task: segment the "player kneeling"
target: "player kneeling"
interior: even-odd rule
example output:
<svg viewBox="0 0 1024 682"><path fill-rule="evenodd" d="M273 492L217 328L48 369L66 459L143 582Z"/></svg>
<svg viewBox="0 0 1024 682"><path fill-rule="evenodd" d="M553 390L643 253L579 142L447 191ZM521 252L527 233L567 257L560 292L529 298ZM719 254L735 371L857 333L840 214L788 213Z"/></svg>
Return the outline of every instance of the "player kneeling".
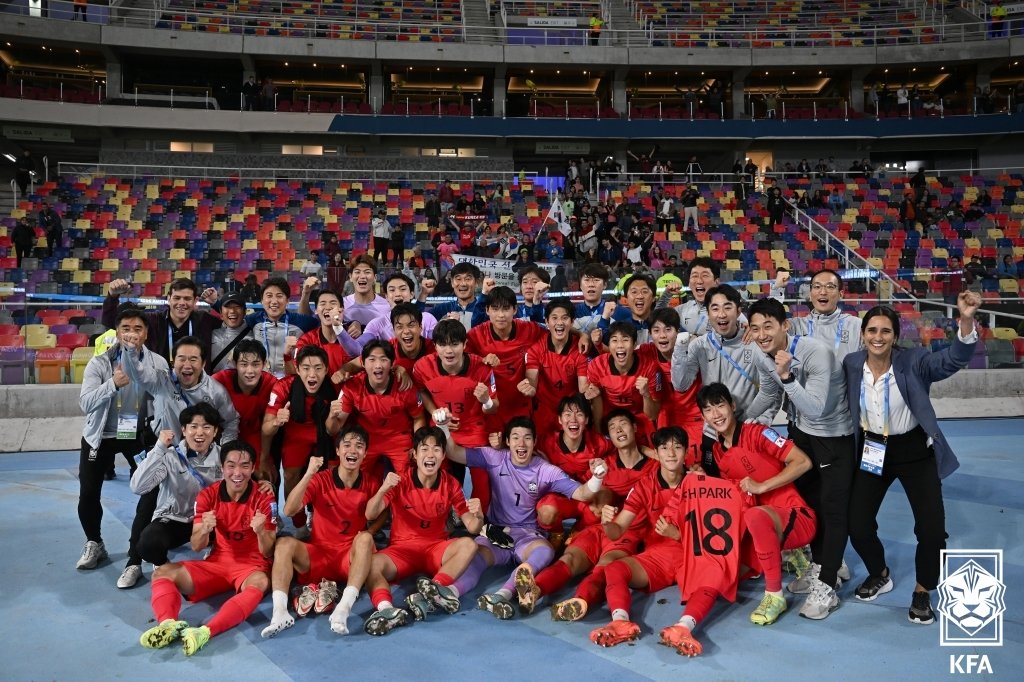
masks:
<svg viewBox="0 0 1024 682"><path fill-rule="evenodd" d="M141 645L148 648L162 648L179 639L183 641L184 654L191 656L206 644L210 638L244 621L257 607L269 584L268 576L277 530L271 507L273 495L259 489L251 479L256 458L255 451L245 442L236 440L225 444L221 450L220 457L224 480L202 490L197 497L191 542L192 550L198 552L210 545L211 534L216 533L213 550L205 560L193 560L165 564L154 570L151 602L158 625L144 632L140 638ZM183 593L193 603L232 589L238 594L228 599L208 623L200 627L191 627L179 618Z"/></svg>
<svg viewBox="0 0 1024 682"><path fill-rule="evenodd" d="M413 434L413 466L403 475L389 472L380 488L366 506L366 519L375 519L387 509L391 508L392 522L389 546L374 556L368 586L375 611L363 626L367 634L381 636L409 622L409 612L393 605L389 583L399 581L417 573L430 573L434 577L417 580L417 594L411 595L407 602L416 619L420 620L437 608L453 614L460 608L459 596L462 592L456 582L476 555L477 546L471 537L449 538L446 527L449 511L454 508L468 531L476 535L483 527L483 516L479 499L466 500L459 482L442 470L447 444L445 433L437 427L422 427Z"/></svg>
<svg viewBox="0 0 1024 682"><path fill-rule="evenodd" d="M264 638L273 637L295 623L288 611L288 591L294 572L299 571L298 583L305 586L295 601L295 611L301 618L310 612L323 613L333 609L330 619L331 630L340 635L348 635L347 619L369 572L374 548L372 537L366 530L365 510L369 500L379 487L378 481L360 471L369 443L367 432L355 424L342 430L337 450L339 461L338 466L322 471L323 458L311 457L306 472L289 494L282 513L289 517L310 505L316 518L309 544L288 536L281 537L276 544L272 577L273 613L271 623L260 633ZM333 602L338 598L337 581L348 580L336 609Z"/></svg>

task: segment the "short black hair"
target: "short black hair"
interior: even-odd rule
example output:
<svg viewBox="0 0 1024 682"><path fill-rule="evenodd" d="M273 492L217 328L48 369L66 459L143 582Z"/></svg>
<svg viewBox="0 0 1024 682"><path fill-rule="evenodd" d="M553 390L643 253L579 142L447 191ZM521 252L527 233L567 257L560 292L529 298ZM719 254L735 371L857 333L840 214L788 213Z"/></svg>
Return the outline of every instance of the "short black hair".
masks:
<svg viewBox="0 0 1024 682"><path fill-rule="evenodd" d="M447 438L444 432L440 427L434 426L423 426L415 431L413 435L413 449L415 450L429 438L433 438L442 449L446 449L447 442Z"/></svg>
<svg viewBox="0 0 1024 682"><path fill-rule="evenodd" d="M626 418L635 428L637 421L637 417L633 412L625 408L620 408L612 409L602 420L602 432L607 436L609 430L608 426L611 420L620 417Z"/></svg>
<svg viewBox="0 0 1024 682"><path fill-rule="evenodd" d="M262 362L266 363L267 359L267 351L265 346L254 339L242 339L234 348L232 354L232 361L237 365L241 357L246 354L255 354Z"/></svg>
<svg viewBox="0 0 1024 682"><path fill-rule="evenodd" d="M751 305L747 313L748 319L752 319L755 314L758 314L776 319L780 323L786 322L787 316L785 306L775 298L767 297L758 300Z"/></svg>
<svg viewBox="0 0 1024 682"><path fill-rule="evenodd" d="M518 304L516 294L510 287L504 286L496 286L485 296L485 309L494 308L499 310L506 309L516 309Z"/></svg>
<svg viewBox="0 0 1024 682"><path fill-rule="evenodd" d="M575 320L575 307L571 301L565 297L561 297L555 299L549 300L545 307L544 314L545 321L551 316L555 310L561 309L565 310L571 320Z"/></svg>
<svg viewBox="0 0 1024 682"><path fill-rule="evenodd" d="M286 298L290 298L291 293L290 286L286 279L282 277L269 277L261 284L260 293L261 298L269 288L278 288L283 292Z"/></svg>
<svg viewBox="0 0 1024 682"><path fill-rule="evenodd" d="M467 330L459 320L445 319L438 322L434 329L433 336L433 341L435 346L465 344L467 340Z"/></svg>
<svg viewBox="0 0 1024 682"><path fill-rule="evenodd" d="M415 292L415 282L408 276L402 272L394 271L383 281L383 288L385 291L389 282L397 279L402 281L407 284L411 292Z"/></svg>
<svg viewBox="0 0 1024 682"><path fill-rule="evenodd" d="M674 308L668 307L655 309L650 321L651 326L658 322L662 322L666 326L674 329L679 330L681 326L681 320L679 314Z"/></svg>
<svg viewBox="0 0 1024 682"><path fill-rule="evenodd" d="M251 463L255 466L257 459L257 455L255 450L252 445L241 439L235 439L221 446L220 455L220 462L222 466L226 461L227 457L231 452L240 451L248 454Z"/></svg>
<svg viewBox="0 0 1024 682"><path fill-rule="evenodd" d="M296 368L301 362L310 357L314 357L320 359L323 363L325 367L329 367L330 362L326 350L313 344L303 346L296 352L295 363Z"/></svg>
<svg viewBox="0 0 1024 682"><path fill-rule="evenodd" d="M483 279L483 276L479 268L475 265L471 263L463 261L455 264L449 272L453 280L456 276L467 274L472 276L475 280L479 281Z"/></svg>
<svg viewBox="0 0 1024 682"><path fill-rule="evenodd" d="M530 417L518 416L509 420L505 425L502 435L503 443L507 446L509 442L509 438L512 430L516 428L527 428L533 436L536 437L536 427L533 421Z"/></svg>
<svg viewBox="0 0 1024 682"><path fill-rule="evenodd" d="M200 402L183 409L179 414L179 424L182 429L191 422L195 416L202 416L207 423L218 428L218 433L223 425L223 417L215 407L207 402Z"/></svg>
<svg viewBox="0 0 1024 682"><path fill-rule="evenodd" d="M317 307L321 298L325 295L334 296L343 306L343 296L333 289L325 286L317 291L313 300L314 307Z"/></svg>
<svg viewBox="0 0 1024 682"><path fill-rule="evenodd" d="M199 288L193 280L189 278L177 278L171 282L168 288L168 295L176 291L191 290L194 296L198 298L199 294Z"/></svg>
<svg viewBox="0 0 1024 682"><path fill-rule="evenodd" d="M172 358L177 355L179 349L183 346L195 346L199 348L200 352L200 356L204 361L206 358L206 348L199 338L190 335L181 338L174 343L172 351Z"/></svg>
<svg viewBox="0 0 1024 682"><path fill-rule="evenodd" d="M375 339L364 346L361 352L361 357L364 362L367 359L372 351L377 349L381 349L389 360L394 364L395 358L395 353L394 348L391 343L380 339Z"/></svg>
<svg viewBox="0 0 1024 682"><path fill-rule="evenodd" d="M734 399L725 383L715 382L703 386L698 392L696 396L696 403L701 410L713 405L726 404L734 404Z"/></svg>
<svg viewBox="0 0 1024 682"><path fill-rule="evenodd" d="M620 321L615 322L610 326L608 336L609 340L614 335L618 334L628 336L634 344L637 342L638 336L637 328L630 321Z"/></svg>
<svg viewBox="0 0 1024 682"><path fill-rule="evenodd" d="M560 414L569 407L574 406L578 408L586 417L588 422L592 422L593 416L592 409L589 401L580 393L575 393L571 395L563 397L559 402L557 408L557 413Z"/></svg>
<svg viewBox="0 0 1024 682"><path fill-rule="evenodd" d="M641 274L634 274L625 281L622 290L624 295L634 283L641 282L649 288L652 293L656 293L656 285L653 279L649 276Z"/></svg>
<svg viewBox="0 0 1024 682"><path fill-rule="evenodd" d="M609 275L608 268L599 263L589 263L582 268L579 272L580 280L584 277L596 278L606 282L609 280Z"/></svg>
<svg viewBox="0 0 1024 682"><path fill-rule="evenodd" d="M364 428L353 421L345 425L337 436L337 444L339 445L347 435L353 434L362 440L365 446L368 447L370 442L368 433Z"/></svg>
<svg viewBox="0 0 1024 682"><path fill-rule="evenodd" d="M721 270L719 263L710 257L703 256L694 258L690 263L689 268L690 272L695 267L702 267L711 271L715 279L719 279Z"/></svg>
<svg viewBox="0 0 1024 682"><path fill-rule="evenodd" d="M810 279L812 282L815 277L821 274L830 274L836 278L839 288L842 291L844 283L841 275L836 271L832 269L828 268L822 268L812 273Z"/></svg>
<svg viewBox="0 0 1024 682"><path fill-rule="evenodd" d="M651 437L652 445L656 448L668 443L675 442L681 444L684 449L689 446L689 441L687 432L679 426L668 426L659 429L654 432Z"/></svg>
<svg viewBox="0 0 1024 682"><path fill-rule="evenodd" d="M409 302L397 304L391 311L390 318L393 327L402 316L412 316L417 323L422 325L423 315L422 311L414 304Z"/></svg>
<svg viewBox="0 0 1024 682"><path fill-rule="evenodd" d="M544 269L536 265L531 265L526 267L521 268L517 274L518 282L521 284L523 280L527 275L532 274L538 277L544 283L549 284L551 278L549 273Z"/></svg>
<svg viewBox="0 0 1024 682"><path fill-rule="evenodd" d="M742 298L740 294L735 288L728 284L721 284L712 288L706 292L705 301L709 306L715 295L722 295L730 302L734 303L738 308L742 306Z"/></svg>
<svg viewBox="0 0 1024 682"><path fill-rule="evenodd" d="M119 326L122 321L126 319L140 319L145 327L149 329L149 321L144 310L140 307L133 303L126 303L119 306L115 322L115 328Z"/></svg>

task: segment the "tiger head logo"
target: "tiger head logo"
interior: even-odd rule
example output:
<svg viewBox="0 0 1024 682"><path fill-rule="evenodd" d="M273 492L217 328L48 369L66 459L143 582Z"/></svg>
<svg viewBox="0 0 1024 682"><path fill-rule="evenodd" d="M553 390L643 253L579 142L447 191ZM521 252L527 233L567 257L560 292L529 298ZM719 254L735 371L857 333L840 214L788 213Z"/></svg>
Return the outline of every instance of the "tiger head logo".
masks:
<svg viewBox="0 0 1024 682"><path fill-rule="evenodd" d="M955 624L969 636L973 636L997 618L1005 611L1005 585L983 567L973 560L969 560L953 573L949 575L938 587L940 599L939 610L948 620Z"/></svg>

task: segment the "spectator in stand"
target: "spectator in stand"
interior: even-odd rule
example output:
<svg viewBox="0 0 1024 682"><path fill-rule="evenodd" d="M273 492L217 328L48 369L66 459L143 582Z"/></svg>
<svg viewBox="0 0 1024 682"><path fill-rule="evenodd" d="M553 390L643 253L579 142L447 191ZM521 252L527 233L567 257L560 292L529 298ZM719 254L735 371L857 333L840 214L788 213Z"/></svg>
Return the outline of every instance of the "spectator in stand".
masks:
<svg viewBox="0 0 1024 682"><path fill-rule="evenodd" d="M404 261L405 249L405 230L402 224L400 223L393 227L390 240L390 246L392 254L392 267L397 269L401 267L402 262Z"/></svg>
<svg viewBox="0 0 1024 682"><path fill-rule="evenodd" d="M920 167L910 180L910 185L913 190L913 201L916 203L921 201L925 194L927 182L925 176L923 167Z"/></svg>
<svg viewBox="0 0 1024 682"><path fill-rule="evenodd" d="M272 79L268 77L264 79L262 89L262 109L265 111L276 111L276 105L275 88Z"/></svg>
<svg viewBox="0 0 1024 682"><path fill-rule="evenodd" d="M649 252L648 259L648 263L651 269L656 271L660 271L664 269L666 264L665 255L660 245L654 243Z"/></svg>
<svg viewBox="0 0 1024 682"><path fill-rule="evenodd" d="M600 39L601 31L605 23L599 12L594 12L589 19L589 44L595 46L600 44Z"/></svg>
<svg viewBox="0 0 1024 682"><path fill-rule="evenodd" d="M916 203L911 192L907 192L904 196L904 198L900 205L900 219L903 224L903 228L908 232L917 229L917 210Z"/></svg>
<svg viewBox="0 0 1024 682"><path fill-rule="evenodd" d="M45 200L40 211L38 224L44 231L47 243L48 256L52 257L54 254L54 248L63 246L63 229L61 217Z"/></svg>
<svg viewBox="0 0 1024 682"><path fill-rule="evenodd" d="M256 303L260 302L261 292L260 286L255 275L250 273L246 278L241 290L241 294L246 303Z"/></svg>
<svg viewBox="0 0 1024 682"><path fill-rule="evenodd" d="M311 250L310 254L298 272L304 277L321 277L322 269L320 262L320 254L318 250Z"/></svg>
<svg viewBox="0 0 1024 682"><path fill-rule="evenodd" d="M442 276L450 270L454 266L455 262L453 256L455 253L459 253L459 249L458 245L454 243L450 232L446 232L443 236L441 242L436 248L440 265Z"/></svg>
<svg viewBox="0 0 1024 682"><path fill-rule="evenodd" d="M999 278L1017 279L1017 267L1013 262L1011 254L1005 254L998 267L996 273Z"/></svg>
<svg viewBox="0 0 1024 682"><path fill-rule="evenodd" d="M328 265L326 272L326 279L328 288L339 292L343 290L348 279L348 269L343 255L340 251L335 253Z"/></svg>
<svg viewBox="0 0 1024 682"><path fill-rule="evenodd" d="M770 191L766 206L769 213L770 219L772 225L778 225L782 224L783 219L786 207L786 203L782 196L781 191L778 187L773 187Z"/></svg>
<svg viewBox="0 0 1024 682"><path fill-rule="evenodd" d="M695 185L690 185L684 192L681 198L684 214L682 227L682 231L688 231L691 219L693 222L693 232L699 231L698 210L698 203L700 194Z"/></svg>
<svg viewBox="0 0 1024 682"><path fill-rule="evenodd" d="M386 265L387 261L387 251L389 246L393 228L386 217L386 211L383 209L379 209L376 216L371 222L371 229L373 241L373 257L374 261L379 261L381 266Z"/></svg>
<svg viewBox="0 0 1024 682"><path fill-rule="evenodd" d="M971 256L971 261L964 269L966 283L969 285L977 283L984 279L989 279L993 276L986 267L982 264L981 257L976 254Z"/></svg>
<svg viewBox="0 0 1024 682"><path fill-rule="evenodd" d="M498 184L488 197L488 204L490 209L491 219L495 222L500 222L505 205L508 199L507 193L502 183Z"/></svg>
<svg viewBox="0 0 1024 682"><path fill-rule="evenodd" d="M811 167L809 163L806 158L802 158L797 166L796 171L798 173L798 177L805 179L809 179L812 171Z"/></svg>
<svg viewBox="0 0 1024 682"><path fill-rule="evenodd" d="M438 198L442 215L448 215L451 209L453 208L455 200L455 192L451 185L450 180L446 179L443 182L438 194Z"/></svg>
<svg viewBox="0 0 1024 682"><path fill-rule="evenodd" d="M569 291L569 285L564 266L559 264L555 269L555 275L551 278L550 287L550 291L554 293Z"/></svg>
<svg viewBox="0 0 1024 682"><path fill-rule="evenodd" d="M77 21L80 14L82 22L88 22L87 13L88 0L73 0L73 20Z"/></svg>
<svg viewBox="0 0 1024 682"><path fill-rule="evenodd" d="M244 111L255 111L259 109L259 94L260 88L256 81L255 77L250 75L248 79L243 85L241 89L244 99Z"/></svg>
<svg viewBox="0 0 1024 682"><path fill-rule="evenodd" d="M15 247L17 267L21 269L23 258L31 256L35 244L36 238L35 230L28 222L26 218L21 218L16 225L11 236L14 247Z"/></svg>
<svg viewBox="0 0 1024 682"><path fill-rule="evenodd" d="M1007 31L1005 26L1007 14L1007 9L1003 7L1000 0L994 0L993 5L989 8L990 26L990 37L1006 37Z"/></svg>
<svg viewBox="0 0 1024 682"><path fill-rule="evenodd" d="M443 212L441 204L436 194L432 192L428 192L424 206L424 214L427 220L427 225L430 231L433 231L440 227L440 223Z"/></svg>

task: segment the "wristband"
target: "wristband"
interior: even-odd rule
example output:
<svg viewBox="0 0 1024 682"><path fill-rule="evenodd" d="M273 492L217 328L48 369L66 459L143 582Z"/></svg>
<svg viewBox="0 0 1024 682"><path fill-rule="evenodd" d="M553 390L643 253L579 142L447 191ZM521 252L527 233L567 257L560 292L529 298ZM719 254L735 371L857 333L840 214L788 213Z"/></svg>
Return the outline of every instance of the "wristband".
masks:
<svg viewBox="0 0 1024 682"><path fill-rule="evenodd" d="M784 384L788 384L793 383L796 379L796 378L795 374L791 373L790 373L789 377L784 379L781 379L781 383Z"/></svg>
<svg viewBox="0 0 1024 682"><path fill-rule="evenodd" d="M591 492L596 494L602 489L603 483L602 479L595 477L591 477L586 484L587 489Z"/></svg>
<svg viewBox="0 0 1024 682"><path fill-rule="evenodd" d="M482 405L483 410L486 411L492 409L494 404L492 398L488 396L488 400L484 403Z"/></svg>

